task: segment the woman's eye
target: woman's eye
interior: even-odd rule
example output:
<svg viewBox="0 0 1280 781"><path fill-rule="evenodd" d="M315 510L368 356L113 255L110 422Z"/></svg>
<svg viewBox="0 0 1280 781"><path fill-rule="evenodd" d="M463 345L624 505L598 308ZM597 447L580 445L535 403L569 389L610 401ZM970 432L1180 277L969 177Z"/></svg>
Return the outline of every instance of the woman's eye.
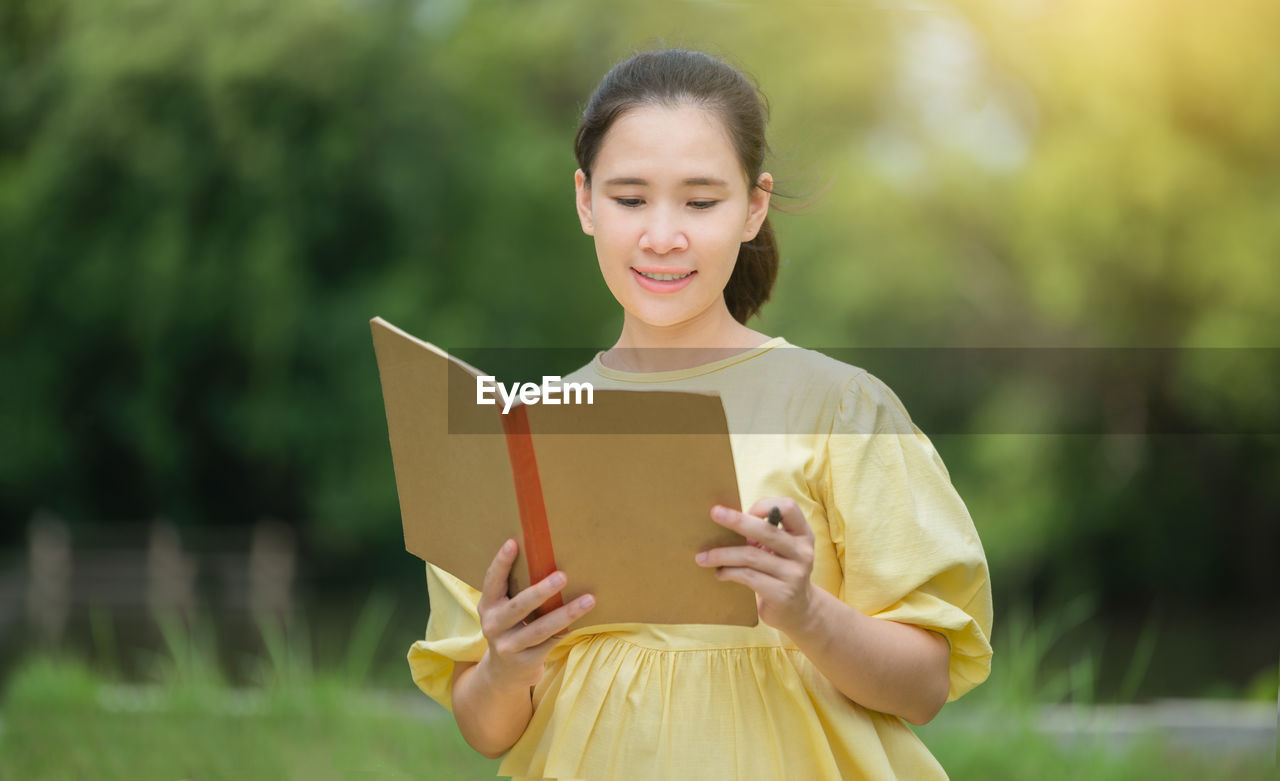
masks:
<svg viewBox="0 0 1280 781"><path fill-rule="evenodd" d="M644 200L637 198L614 198L618 203L626 207L636 207L642 204Z"/></svg>
<svg viewBox="0 0 1280 781"><path fill-rule="evenodd" d="M693 201L689 204L697 209L708 209L714 206L718 201Z"/></svg>

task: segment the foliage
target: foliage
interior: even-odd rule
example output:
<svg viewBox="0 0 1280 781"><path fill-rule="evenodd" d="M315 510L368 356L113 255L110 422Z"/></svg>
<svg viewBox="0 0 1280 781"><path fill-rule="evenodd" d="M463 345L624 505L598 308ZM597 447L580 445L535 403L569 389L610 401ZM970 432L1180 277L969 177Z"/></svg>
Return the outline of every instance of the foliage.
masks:
<svg viewBox="0 0 1280 781"><path fill-rule="evenodd" d="M757 4L530 2L483 0L229 0L225 2L10 0L0 7L0 345L5 400L0 421L0 542L14 544L33 511L44 506L79 524L168 516L185 525L248 523L268 514L298 525L313 561L358 578L403 562L394 483L367 320L377 314L446 347L607 346L620 320L571 212L571 139L579 107L607 65L636 48L679 43L723 53L755 75L772 102L778 209L806 212L776 220L785 259L778 290L756 327L814 348L850 348L866 367L885 376L922 421L946 411L948 382L899 383L866 347L1180 348L1158 356L1155 387L1132 389L1124 372L1099 363L1072 393L1100 401L1083 437L1066 436L1061 390L979 377L979 397L935 437L989 549L997 594L1097 591L1106 601L1258 600L1280 587L1268 553L1278 548L1275 356L1261 351L1224 364L1188 348L1274 348L1280 247L1277 83L1276 4L1252 0L1224 9L1193 2L1080 3L804 4L772 11ZM1179 437L1138 436L1108 423L1108 408L1172 420ZM1041 436L1007 436L990 420L1032 420Z"/></svg>

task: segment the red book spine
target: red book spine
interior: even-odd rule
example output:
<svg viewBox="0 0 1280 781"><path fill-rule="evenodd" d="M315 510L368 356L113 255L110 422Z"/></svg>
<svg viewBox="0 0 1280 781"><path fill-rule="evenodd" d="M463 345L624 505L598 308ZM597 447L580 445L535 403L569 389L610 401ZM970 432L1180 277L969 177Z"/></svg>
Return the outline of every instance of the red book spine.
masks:
<svg viewBox="0 0 1280 781"><path fill-rule="evenodd" d="M557 569L547 521L546 510L525 406L519 405L501 417L515 484L515 490L524 540L524 552L531 584L542 580ZM557 593L533 612L540 616L563 605L562 595Z"/></svg>

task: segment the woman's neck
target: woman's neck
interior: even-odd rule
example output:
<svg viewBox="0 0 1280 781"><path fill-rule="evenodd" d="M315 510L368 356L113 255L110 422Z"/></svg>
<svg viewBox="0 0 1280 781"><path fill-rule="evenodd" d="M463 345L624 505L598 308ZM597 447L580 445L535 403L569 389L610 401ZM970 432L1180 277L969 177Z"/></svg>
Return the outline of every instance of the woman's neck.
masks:
<svg viewBox="0 0 1280 781"><path fill-rule="evenodd" d="M733 356L767 342L771 337L740 324L726 310L722 318L688 321L668 326L655 326L640 321L629 314L625 316L622 332L616 344L601 359L605 366L622 371L637 372L672 371L702 365Z"/></svg>

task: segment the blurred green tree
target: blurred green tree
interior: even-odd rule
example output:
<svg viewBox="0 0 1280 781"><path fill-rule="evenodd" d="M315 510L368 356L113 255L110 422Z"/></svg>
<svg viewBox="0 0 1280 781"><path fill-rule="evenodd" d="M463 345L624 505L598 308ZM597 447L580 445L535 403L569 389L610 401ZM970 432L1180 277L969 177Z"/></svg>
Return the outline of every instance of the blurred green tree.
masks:
<svg viewBox="0 0 1280 781"><path fill-rule="evenodd" d="M621 320L572 213L572 136L581 105L608 66L635 49L674 44L709 49L754 73L772 103L778 209L807 212L776 219L785 265L758 327L809 347L840 348L891 383L921 421L956 415L937 440L986 541L999 595L1062 584L1111 596L1243 594L1259 601L1280 592L1267 552L1277 550L1276 359L1221 361L1210 351L1170 350L1154 371L1160 383L1134 389L1125 370L1098 360L1077 385L1018 384L997 374L960 386L861 350L874 347L1275 348L1278 311L1280 92L1277 5L1258 0L1219 9L1190 1L1115 3L796 4L780 10L753 4L343 0L230 0L222 2L11 0L0 5L0 342L5 404L0 414L0 534L12 544L36 507L50 507L74 522L105 523L164 512L183 524L215 525L273 515L297 524L320 561L406 563L367 318L378 314L445 347L608 346ZM1133 409L1174 422L1182 437L1130 436ZM1093 437L1006 436L995 422L1014 418L1048 433L1079 425ZM1101 389L1090 420L1073 417L1080 388Z"/></svg>

